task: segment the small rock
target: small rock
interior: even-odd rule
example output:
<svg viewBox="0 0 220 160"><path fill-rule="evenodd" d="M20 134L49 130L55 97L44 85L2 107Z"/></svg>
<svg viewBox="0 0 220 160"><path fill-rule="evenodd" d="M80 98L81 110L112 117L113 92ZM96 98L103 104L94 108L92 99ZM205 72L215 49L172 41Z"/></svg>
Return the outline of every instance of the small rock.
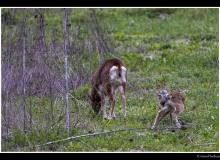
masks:
<svg viewBox="0 0 220 160"><path fill-rule="evenodd" d="M133 142L135 140L133 138L129 138L129 142Z"/></svg>
<svg viewBox="0 0 220 160"><path fill-rule="evenodd" d="M95 133L91 130L87 131L90 133Z"/></svg>

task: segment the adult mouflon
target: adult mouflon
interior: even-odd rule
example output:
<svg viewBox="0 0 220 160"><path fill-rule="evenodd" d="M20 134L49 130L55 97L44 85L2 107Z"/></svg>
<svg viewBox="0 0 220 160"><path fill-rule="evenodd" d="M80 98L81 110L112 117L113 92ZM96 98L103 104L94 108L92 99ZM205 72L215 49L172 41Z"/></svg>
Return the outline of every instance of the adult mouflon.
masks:
<svg viewBox="0 0 220 160"><path fill-rule="evenodd" d="M116 58L112 58L114 59L109 59L104 61L96 70L92 76L92 87L89 98L90 96L91 103L93 110L97 113L102 114L103 118L108 119L116 118L115 111L114 113L115 107L115 96L117 91L120 93L121 97L122 111L125 117L126 115L126 96L125 96L127 77L127 70L125 66L120 59ZM110 114L109 112L108 116L106 112L105 97L109 97L110 107Z"/></svg>

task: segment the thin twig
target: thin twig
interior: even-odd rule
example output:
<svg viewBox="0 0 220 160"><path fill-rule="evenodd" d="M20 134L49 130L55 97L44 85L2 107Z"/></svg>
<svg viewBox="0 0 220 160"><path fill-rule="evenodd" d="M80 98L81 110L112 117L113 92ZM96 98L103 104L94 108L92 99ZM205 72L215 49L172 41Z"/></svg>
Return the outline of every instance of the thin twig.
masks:
<svg viewBox="0 0 220 160"><path fill-rule="evenodd" d="M215 145L217 143L205 143L203 144L194 144L190 146L202 146Z"/></svg>
<svg viewBox="0 0 220 160"><path fill-rule="evenodd" d="M104 132L92 133L81 135L68 137L68 138L63 139L49 142L39 145L35 146L38 147L44 146L52 144L66 141L75 139L83 137L93 136L112 133L123 131L141 130L148 129L146 128L124 128L126 129L121 129L109 131Z"/></svg>

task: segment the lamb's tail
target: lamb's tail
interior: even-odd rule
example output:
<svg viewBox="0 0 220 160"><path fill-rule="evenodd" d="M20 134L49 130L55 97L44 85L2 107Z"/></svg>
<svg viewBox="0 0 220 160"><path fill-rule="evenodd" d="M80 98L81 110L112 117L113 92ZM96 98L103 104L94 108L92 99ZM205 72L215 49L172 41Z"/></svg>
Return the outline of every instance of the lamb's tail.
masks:
<svg viewBox="0 0 220 160"><path fill-rule="evenodd" d="M117 64L118 70L118 77L121 77L122 75L122 65L121 64Z"/></svg>

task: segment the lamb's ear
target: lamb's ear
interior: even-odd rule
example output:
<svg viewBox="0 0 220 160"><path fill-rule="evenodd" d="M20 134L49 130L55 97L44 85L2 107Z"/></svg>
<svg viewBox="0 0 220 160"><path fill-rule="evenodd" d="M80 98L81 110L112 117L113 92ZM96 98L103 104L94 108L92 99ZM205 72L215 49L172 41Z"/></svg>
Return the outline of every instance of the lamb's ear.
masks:
<svg viewBox="0 0 220 160"><path fill-rule="evenodd" d="M160 92L157 91L156 94L157 96L161 96Z"/></svg>
<svg viewBox="0 0 220 160"><path fill-rule="evenodd" d="M185 97L182 95L181 94L182 101L185 102Z"/></svg>

